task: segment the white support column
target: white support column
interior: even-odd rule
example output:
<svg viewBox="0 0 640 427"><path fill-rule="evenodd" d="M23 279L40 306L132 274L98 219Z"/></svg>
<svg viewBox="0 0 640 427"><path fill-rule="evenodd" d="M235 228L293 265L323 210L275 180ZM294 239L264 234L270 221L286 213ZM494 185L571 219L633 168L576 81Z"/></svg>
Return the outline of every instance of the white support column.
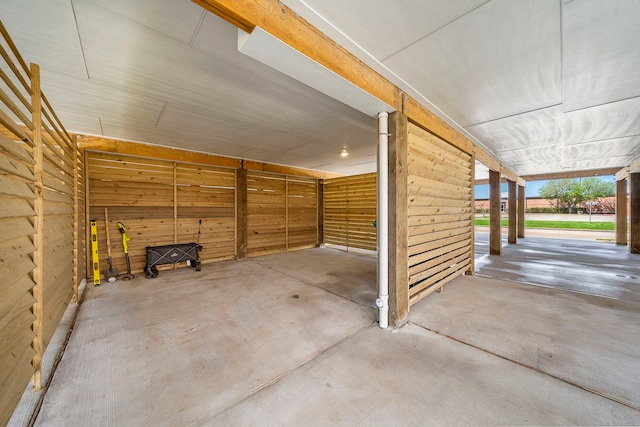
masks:
<svg viewBox="0 0 640 427"><path fill-rule="evenodd" d="M379 294L375 304L379 310L378 318L380 328L388 328L389 308L388 273L388 221L389 223L388 213L388 112L379 112L378 117L379 143L378 151L377 204L377 224L378 266L378 280Z"/></svg>

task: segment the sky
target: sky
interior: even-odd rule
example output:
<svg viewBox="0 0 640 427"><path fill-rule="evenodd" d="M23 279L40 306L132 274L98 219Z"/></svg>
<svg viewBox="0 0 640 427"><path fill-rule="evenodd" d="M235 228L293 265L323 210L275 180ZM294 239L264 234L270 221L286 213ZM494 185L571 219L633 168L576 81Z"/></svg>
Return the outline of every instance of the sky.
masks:
<svg viewBox="0 0 640 427"><path fill-rule="evenodd" d="M549 181L547 179L542 181L527 181L525 188L525 198L534 197L539 197L539 189ZM482 185L475 185L475 199L489 199L489 184L484 184ZM507 183L501 183L501 193L505 194L508 190ZM598 177L604 180L612 180L616 178L612 175Z"/></svg>

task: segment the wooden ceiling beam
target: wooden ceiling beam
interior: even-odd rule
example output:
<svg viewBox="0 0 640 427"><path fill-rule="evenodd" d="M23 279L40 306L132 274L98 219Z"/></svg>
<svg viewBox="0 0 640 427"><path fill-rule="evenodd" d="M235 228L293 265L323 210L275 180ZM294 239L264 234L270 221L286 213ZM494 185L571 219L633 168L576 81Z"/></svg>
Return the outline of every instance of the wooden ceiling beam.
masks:
<svg viewBox="0 0 640 427"><path fill-rule="evenodd" d="M237 169L244 168L250 170L269 172L278 174L326 179L338 177L338 174L301 168L241 159L160 146L94 136L82 135L77 135L77 142L80 148L84 150L97 151L159 159L177 162L199 164Z"/></svg>
<svg viewBox="0 0 640 427"><path fill-rule="evenodd" d="M527 181L548 180L557 179L576 178L580 178L596 176L611 175L615 175L619 170L620 172L620 167L613 168L597 169L578 171L570 171L557 173L553 173L533 175L526 175L521 177Z"/></svg>
<svg viewBox="0 0 640 427"><path fill-rule="evenodd" d="M519 186L525 187L526 185L526 180L521 177L517 177L517 178L514 182ZM478 180L474 180L474 184L477 185L488 185L489 183L489 179L480 179ZM501 183L504 183L510 181L514 181L512 180L507 178L503 176L501 178Z"/></svg>
<svg viewBox="0 0 640 427"><path fill-rule="evenodd" d="M615 174L616 181L624 180L629 178L630 173L636 173L640 172L640 155L631 161L629 166L623 168L617 171Z"/></svg>
<svg viewBox="0 0 640 427"><path fill-rule="evenodd" d="M285 5L275 0L191 0L196 4L243 30L250 32L257 26L301 53L322 65L376 98L406 115L414 123L476 158L492 170L499 171L504 176L513 181L518 181L517 175L488 152L471 141L421 104L345 49L337 44Z"/></svg>
<svg viewBox="0 0 640 427"><path fill-rule="evenodd" d="M401 96L394 86L374 70L365 65L352 54L331 40L288 7L275 0L191 0L195 3L214 14L249 33L257 26L283 42L337 74L383 102L400 110L401 102Z"/></svg>
<svg viewBox="0 0 640 427"><path fill-rule="evenodd" d="M237 13L234 9L226 6L223 2L200 0L194 0L192 1L205 9L227 21L237 27L248 33L252 32L256 25L255 23L249 20L242 14Z"/></svg>
<svg viewBox="0 0 640 427"><path fill-rule="evenodd" d="M628 167L620 169L617 173L616 171L615 177L616 181L619 181L624 180L628 178L630 173L630 169Z"/></svg>
<svg viewBox="0 0 640 427"><path fill-rule="evenodd" d="M640 156L638 156L632 161L631 162L629 166L629 173L639 173L640 171Z"/></svg>

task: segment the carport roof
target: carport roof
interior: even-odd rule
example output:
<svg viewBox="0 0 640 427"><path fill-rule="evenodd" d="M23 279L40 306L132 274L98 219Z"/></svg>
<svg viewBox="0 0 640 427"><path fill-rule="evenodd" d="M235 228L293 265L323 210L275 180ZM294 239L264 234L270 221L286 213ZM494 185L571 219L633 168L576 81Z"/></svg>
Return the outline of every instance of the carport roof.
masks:
<svg viewBox="0 0 640 427"><path fill-rule="evenodd" d="M481 147L520 176L619 169L631 165L640 155L640 2L635 0L603 1L537 0L401 1L283 0L282 7L288 7ZM238 29L188 0L42 0L34 2L4 0L0 16L26 60L41 65L43 90L70 131L347 174L375 171L376 164L375 119L365 109L351 106L315 85L311 77L297 77L291 72L302 67L296 59L278 70L238 51ZM343 148L350 150L347 159L339 156Z"/></svg>

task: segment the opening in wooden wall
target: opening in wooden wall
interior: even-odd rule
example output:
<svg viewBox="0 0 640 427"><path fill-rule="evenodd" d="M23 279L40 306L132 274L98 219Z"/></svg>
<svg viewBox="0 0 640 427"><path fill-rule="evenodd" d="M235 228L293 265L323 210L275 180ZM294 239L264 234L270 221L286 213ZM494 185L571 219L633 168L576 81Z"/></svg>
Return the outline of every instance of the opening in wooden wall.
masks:
<svg viewBox="0 0 640 427"><path fill-rule="evenodd" d="M377 173L366 174L328 179L324 181L323 195L324 199L324 243L375 251L377 247L377 234L375 224L377 216Z"/></svg>

